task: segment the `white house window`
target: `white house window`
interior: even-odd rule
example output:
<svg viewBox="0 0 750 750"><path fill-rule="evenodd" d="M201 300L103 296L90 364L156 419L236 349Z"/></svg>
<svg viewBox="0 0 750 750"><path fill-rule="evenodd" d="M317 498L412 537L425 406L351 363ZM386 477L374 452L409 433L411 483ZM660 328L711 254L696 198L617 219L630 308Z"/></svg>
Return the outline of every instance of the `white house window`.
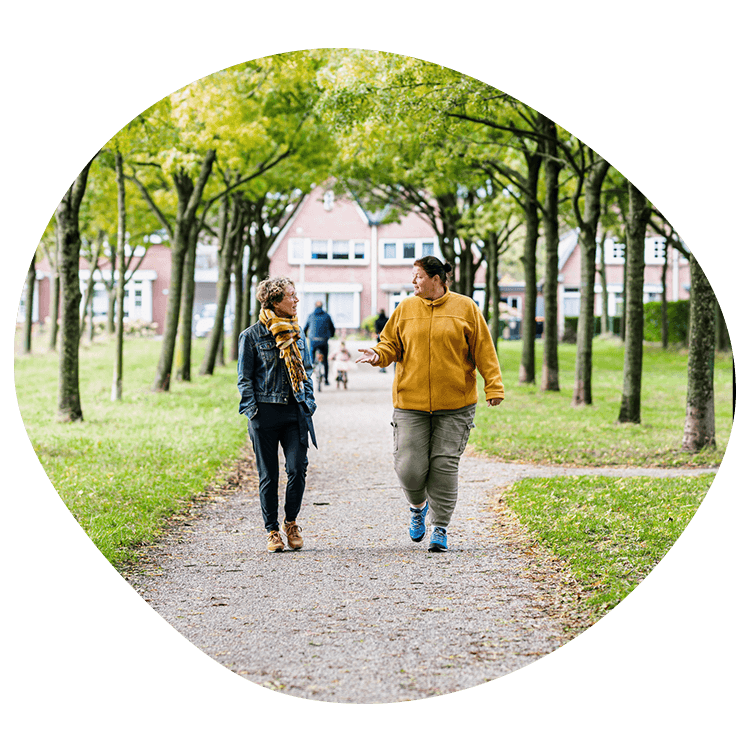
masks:
<svg viewBox="0 0 750 750"><path fill-rule="evenodd" d="M346 240L334 240L332 243L332 256L333 260L348 260L350 253L350 242Z"/></svg>
<svg viewBox="0 0 750 750"><path fill-rule="evenodd" d="M570 287L565 287L563 293L563 315L566 317L577 317L580 313L580 291L578 288Z"/></svg>
<svg viewBox="0 0 750 750"><path fill-rule="evenodd" d="M338 240L294 238L288 242L288 262L293 265L298 265L303 262L312 264L321 263L356 264L361 265L366 264L368 243L361 240Z"/></svg>
<svg viewBox="0 0 750 750"><path fill-rule="evenodd" d="M342 283L329 282L325 283L310 283L305 285L305 290L300 301L301 312L300 321L306 321L318 301L322 302L324 308L332 317L336 329L357 329L360 324L360 300L362 289L361 285Z"/></svg>
<svg viewBox="0 0 750 750"><path fill-rule="evenodd" d="M649 265L662 265L665 263L666 251L666 239L662 237L647 237L645 241L645 263Z"/></svg>
<svg viewBox="0 0 750 750"><path fill-rule="evenodd" d="M289 261L301 261L304 256L304 240L299 238L294 238L289 240Z"/></svg>
<svg viewBox="0 0 750 750"><path fill-rule="evenodd" d="M329 256L328 254L329 250L328 246L329 244L327 240L312 240L311 245L311 258L314 260L327 260Z"/></svg>
<svg viewBox="0 0 750 750"><path fill-rule="evenodd" d="M395 264L404 263L412 263L417 259L429 255L435 255L435 244L434 240L428 240L424 241L415 239L406 239L404 240L389 240L381 243L381 257L384 263L390 262Z"/></svg>
<svg viewBox="0 0 750 750"><path fill-rule="evenodd" d="M605 263L607 265L625 264L625 243L617 242L611 238L607 238L604 243Z"/></svg>
<svg viewBox="0 0 750 750"><path fill-rule="evenodd" d="M334 194L333 190L328 190L324 193L323 202L323 206L326 211L331 211L334 206Z"/></svg>

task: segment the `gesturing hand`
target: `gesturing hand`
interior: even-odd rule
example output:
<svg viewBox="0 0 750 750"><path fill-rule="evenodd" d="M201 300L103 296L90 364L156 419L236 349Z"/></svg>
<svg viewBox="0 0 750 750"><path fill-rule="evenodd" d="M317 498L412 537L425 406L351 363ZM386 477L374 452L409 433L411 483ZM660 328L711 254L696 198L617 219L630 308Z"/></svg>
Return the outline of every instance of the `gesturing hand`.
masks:
<svg viewBox="0 0 750 750"><path fill-rule="evenodd" d="M499 405L502 401L504 399L500 398L493 398L487 400L487 405L490 406L495 406Z"/></svg>
<svg viewBox="0 0 750 750"><path fill-rule="evenodd" d="M363 355L355 361L357 363L365 362L375 366L379 361L379 356L373 349L369 348L365 348L363 349L358 349L358 351L363 353Z"/></svg>

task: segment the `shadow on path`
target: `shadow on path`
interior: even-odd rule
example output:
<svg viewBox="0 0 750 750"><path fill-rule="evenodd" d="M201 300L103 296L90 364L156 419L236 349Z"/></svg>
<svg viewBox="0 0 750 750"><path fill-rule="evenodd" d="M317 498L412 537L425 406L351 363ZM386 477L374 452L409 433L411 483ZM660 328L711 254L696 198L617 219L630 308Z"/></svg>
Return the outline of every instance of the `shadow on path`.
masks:
<svg viewBox="0 0 750 750"><path fill-rule="evenodd" d="M567 639L563 620L549 614L550 587L528 575L528 560L515 546L499 541L491 500L498 487L523 477L625 471L524 466L467 456L461 462L459 503L449 531L449 553L429 555L425 541L414 545L407 534L408 512L391 466L391 375L363 365L351 375L348 391L331 386L316 394L319 406L315 418L320 450L311 449L307 491L299 521L305 542L303 551L271 555L265 551L265 536L254 482L231 495L197 507L195 517L154 548L148 565L130 581L148 603L193 644L226 667L256 683L300 697L347 703L381 703L418 699L468 688L511 672L560 647Z"/></svg>

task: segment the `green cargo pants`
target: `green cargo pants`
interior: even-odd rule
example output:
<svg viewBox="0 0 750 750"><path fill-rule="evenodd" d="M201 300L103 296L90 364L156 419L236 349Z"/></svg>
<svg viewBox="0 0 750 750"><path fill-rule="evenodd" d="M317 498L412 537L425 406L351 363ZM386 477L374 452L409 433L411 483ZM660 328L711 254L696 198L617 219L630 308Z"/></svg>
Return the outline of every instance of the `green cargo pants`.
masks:
<svg viewBox="0 0 750 750"><path fill-rule="evenodd" d="M430 508L428 523L444 527L449 525L458 498L458 470L460 458L467 444L476 408L475 404L460 409L429 412L395 409L392 422L393 434L394 467L402 489L411 506L418 506L428 499Z"/></svg>

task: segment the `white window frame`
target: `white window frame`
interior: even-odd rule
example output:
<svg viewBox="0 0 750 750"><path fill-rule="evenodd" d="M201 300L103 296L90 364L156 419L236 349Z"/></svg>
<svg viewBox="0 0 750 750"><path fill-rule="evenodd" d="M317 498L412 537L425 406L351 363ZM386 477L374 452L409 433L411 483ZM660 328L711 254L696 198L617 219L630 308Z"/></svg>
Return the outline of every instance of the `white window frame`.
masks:
<svg viewBox="0 0 750 750"><path fill-rule="evenodd" d="M666 257L666 239L663 237L646 237L645 242L645 265L664 265Z"/></svg>
<svg viewBox="0 0 750 750"><path fill-rule="evenodd" d="M327 296L334 294L347 294L352 296L352 314L351 325L343 325L339 320L333 319L337 328L356 329L361 325L361 298L363 290L363 284L338 282L308 282L303 285L297 285L297 291L301 304L298 308L298 313L301 326L303 327L314 308L316 300L324 301L324 306L327 311Z"/></svg>
<svg viewBox="0 0 750 750"><path fill-rule="evenodd" d="M359 265L364 266L369 264L369 254L370 244L368 240L361 238L355 239L341 240L310 238L290 238L287 244L287 258L290 265L340 265ZM326 258L312 258L313 243L325 243L326 251ZM348 248L348 258L334 258L334 243L346 244ZM361 246L363 257L357 259L356 254Z"/></svg>
<svg viewBox="0 0 750 750"><path fill-rule="evenodd" d="M564 287L562 297L562 309L564 317L576 317L580 315L580 305L581 295L580 288L568 287Z"/></svg>
<svg viewBox="0 0 750 750"><path fill-rule="evenodd" d="M606 238L604 242L604 251L605 265L624 265L625 261L625 243L616 241L612 238Z"/></svg>
<svg viewBox="0 0 750 750"><path fill-rule="evenodd" d="M414 261L421 258L425 255L435 255L439 257L437 252L438 244L437 237L429 238L381 238L379 241L379 260L382 265L413 265ZM404 258L404 246L414 244L414 257ZM395 257L391 258L386 258L385 251L386 245L395 245ZM433 246L425 253L425 244Z"/></svg>

